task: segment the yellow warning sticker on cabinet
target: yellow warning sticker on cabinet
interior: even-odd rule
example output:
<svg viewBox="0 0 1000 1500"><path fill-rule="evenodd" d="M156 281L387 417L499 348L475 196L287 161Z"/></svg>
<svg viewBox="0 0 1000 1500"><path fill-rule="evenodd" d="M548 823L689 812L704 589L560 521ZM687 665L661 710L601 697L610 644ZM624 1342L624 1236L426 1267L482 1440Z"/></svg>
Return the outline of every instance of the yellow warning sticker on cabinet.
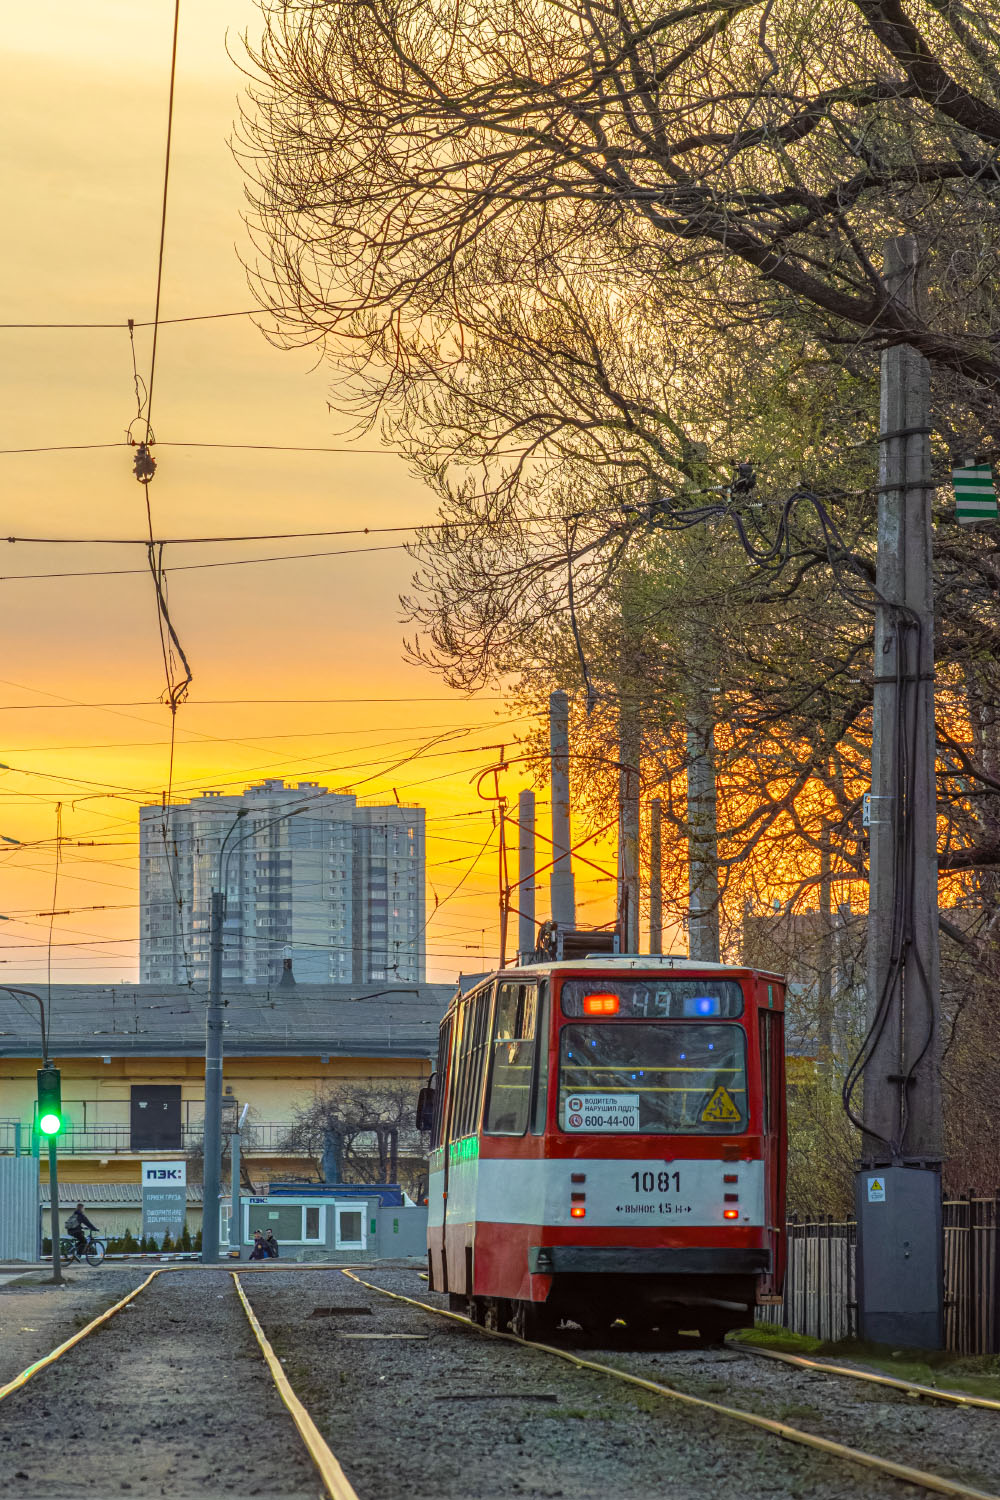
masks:
<svg viewBox="0 0 1000 1500"><path fill-rule="evenodd" d="M739 1122L742 1117L739 1109L733 1097L725 1087L720 1085L713 1094L701 1115L702 1121L714 1123L726 1123Z"/></svg>

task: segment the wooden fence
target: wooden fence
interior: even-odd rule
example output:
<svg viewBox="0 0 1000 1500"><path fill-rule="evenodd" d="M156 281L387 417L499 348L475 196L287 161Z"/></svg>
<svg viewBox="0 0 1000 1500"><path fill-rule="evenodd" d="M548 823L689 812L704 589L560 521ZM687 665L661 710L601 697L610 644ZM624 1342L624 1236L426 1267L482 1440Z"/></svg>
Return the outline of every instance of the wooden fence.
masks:
<svg viewBox="0 0 1000 1500"><path fill-rule="evenodd" d="M965 1354L1000 1354L1000 1198L969 1195L943 1202L945 1321L945 1348ZM788 1221L788 1262L783 1305L759 1308L758 1319L832 1342L856 1333L856 1225L853 1219L838 1221L828 1218L808 1222Z"/></svg>

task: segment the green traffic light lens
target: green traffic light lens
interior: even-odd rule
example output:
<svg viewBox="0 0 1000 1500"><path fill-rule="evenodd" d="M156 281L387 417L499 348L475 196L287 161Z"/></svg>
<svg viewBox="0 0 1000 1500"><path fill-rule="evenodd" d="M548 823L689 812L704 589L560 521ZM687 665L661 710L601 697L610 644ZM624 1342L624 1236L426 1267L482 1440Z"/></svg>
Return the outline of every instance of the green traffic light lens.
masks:
<svg viewBox="0 0 1000 1500"><path fill-rule="evenodd" d="M39 1122L39 1128L42 1133L50 1136L58 1133L63 1125L59 1115L52 1113L46 1113L41 1116Z"/></svg>

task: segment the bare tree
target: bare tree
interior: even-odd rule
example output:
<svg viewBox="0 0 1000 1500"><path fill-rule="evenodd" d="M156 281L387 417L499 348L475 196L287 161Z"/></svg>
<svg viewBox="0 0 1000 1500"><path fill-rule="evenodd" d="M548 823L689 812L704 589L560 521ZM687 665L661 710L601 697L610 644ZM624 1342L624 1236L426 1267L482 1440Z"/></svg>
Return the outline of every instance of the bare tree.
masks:
<svg viewBox="0 0 1000 1500"><path fill-rule="evenodd" d="M341 1082L317 1091L312 1100L294 1111L292 1125L282 1143L282 1149L307 1154L321 1179L325 1167L346 1183L402 1182L409 1190L416 1190L421 1181L427 1182L427 1140L416 1128L415 1121L418 1086L395 1079L366 1078Z"/></svg>
<svg viewBox="0 0 1000 1500"><path fill-rule="evenodd" d="M1000 30L991 5L947 0L703 0L699 4L589 3L572 11L532 0L298 0L264 0L265 29L242 131L261 252L259 286L284 338L352 342L359 411L383 411L385 397L414 398L459 368L470 347L518 322L519 305L538 322L581 281L600 280L608 313L638 317L645 296L656 309L669 287L690 321L672 329L676 366L691 369L717 330L755 332L778 319L825 342L874 345L905 341L983 394L992 417L1000 365L995 349L1000 75L995 59ZM888 293L879 270L881 240L902 231L923 239L935 298L911 313ZM533 429L552 437L573 426L572 392L563 388ZM479 450L490 394L471 382L466 394ZM609 377L606 395L624 427L642 415Z"/></svg>
<svg viewBox="0 0 1000 1500"><path fill-rule="evenodd" d="M253 1196L257 1190L251 1177L249 1154L257 1148L260 1136L255 1125L255 1111L249 1109L241 1134L240 1179L242 1189ZM196 1122L194 1128L195 1133L185 1153L192 1181L198 1182L203 1181L204 1158L204 1119ZM220 1162L223 1180L227 1179L230 1171L231 1151L231 1135L223 1130Z"/></svg>
<svg viewBox="0 0 1000 1500"><path fill-rule="evenodd" d="M614 802L616 709L626 693L643 721L643 783L664 801L666 892L679 915L685 898L685 704L695 692L715 702L723 914L732 945L747 903L803 910L814 898L827 853L845 892L868 877L859 806L869 761L878 353L907 342L932 362L935 478L944 485L952 458L1000 450L997 273L1000 268L1000 25L986 0L702 0L697 4L589 3L571 10L538 0L269 0L241 135L259 255L251 274L279 344L313 343L338 361L334 401L361 427L378 422L440 497L440 524L421 536L410 608L413 654L464 688L513 679L524 702L538 705L554 684L576 690L578 782L593 828L604 826ZM951 943L982 968L995 944L1000 842L1000 578L993 530L957 528L941 492L936 521L940 861ZM879 268L886 237L913 233L922 247L922 294L913 311L890 297ZM693 525L712 533L695 566L684 536ZM741 489L737 462L753 456L759 484ZM623 580L634 593L624 642ZM524 745L543 776L542 745Z"/></svg>

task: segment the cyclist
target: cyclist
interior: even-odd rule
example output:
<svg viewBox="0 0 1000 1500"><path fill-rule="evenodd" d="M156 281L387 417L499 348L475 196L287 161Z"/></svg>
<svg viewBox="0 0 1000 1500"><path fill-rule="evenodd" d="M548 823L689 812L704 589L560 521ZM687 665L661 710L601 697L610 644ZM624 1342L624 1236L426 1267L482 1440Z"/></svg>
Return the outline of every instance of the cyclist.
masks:
<svg viewBox="0 0 1000 1500"><path fill-rule="evenodd" d="M86 1239L84 1228L88 1229L94 1234L98 1233L97 1226L93 1224L85 1214L83 1202L77 1202L74 1210L66 1221L65 1228L75 1241L78 1255L82 1257L85 1253Z"/></svg>

